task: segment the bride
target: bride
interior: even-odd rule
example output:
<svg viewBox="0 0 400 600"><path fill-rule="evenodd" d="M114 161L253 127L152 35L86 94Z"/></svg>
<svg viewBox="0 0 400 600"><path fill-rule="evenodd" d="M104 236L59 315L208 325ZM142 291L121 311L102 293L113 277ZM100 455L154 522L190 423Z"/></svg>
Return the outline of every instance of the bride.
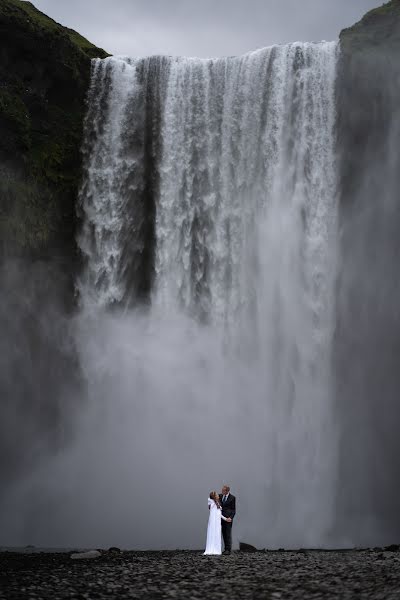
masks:
<svg viewBox="0 0 400 600"><path fill-rule="evenodd" d="M232 522L232 519L223 516L218 494L214 490L208 498L209 516L207 532L207 536L206 547L204 555L221 555L222 551L221 536L221 519L228 522Z"/></svg>

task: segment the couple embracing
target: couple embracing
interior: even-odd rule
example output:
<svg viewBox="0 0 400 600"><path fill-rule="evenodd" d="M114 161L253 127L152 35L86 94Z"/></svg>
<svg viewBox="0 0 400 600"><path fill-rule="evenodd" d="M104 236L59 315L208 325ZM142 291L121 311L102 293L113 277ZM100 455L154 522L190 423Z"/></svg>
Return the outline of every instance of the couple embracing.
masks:
<svg viewBox="0 0 400 600"><path fill-rule="evenodd" d="M236 512L236 498L230 492L230 487L224 484L221 494L218 495L215 491L211 492L208 500L209 516L207 532L207 540L204 555L221 555L222 551L221 533L224 540L224 554L230 554L232 543L232 522Z"/></svg>

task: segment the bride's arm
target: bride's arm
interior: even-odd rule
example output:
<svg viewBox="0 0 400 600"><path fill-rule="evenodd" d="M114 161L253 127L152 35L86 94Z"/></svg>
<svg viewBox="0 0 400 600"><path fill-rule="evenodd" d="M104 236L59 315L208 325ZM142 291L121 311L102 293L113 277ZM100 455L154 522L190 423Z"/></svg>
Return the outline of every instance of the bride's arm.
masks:
<svg viewBox="0 0 400 600"><path fill-rule="evenodd" d="M233 520L230 518L226 518L226 517L222 515L222 511L221 513L221 519L228 522L230 522Z"/></svg>

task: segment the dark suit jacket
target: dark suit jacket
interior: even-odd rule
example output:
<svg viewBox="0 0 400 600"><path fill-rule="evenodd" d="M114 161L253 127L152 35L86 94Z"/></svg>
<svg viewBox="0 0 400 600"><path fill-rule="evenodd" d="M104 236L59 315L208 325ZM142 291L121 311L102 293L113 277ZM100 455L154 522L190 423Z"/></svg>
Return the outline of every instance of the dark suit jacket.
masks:
<svg viewBox="0 0 400 600"><path fill-rule="evenodd" d="M236 511L236 498L230 493L225 503L222 502L223 495L219 493L219 498L222 508L222 515L227 518L234 518Z"/></svg>

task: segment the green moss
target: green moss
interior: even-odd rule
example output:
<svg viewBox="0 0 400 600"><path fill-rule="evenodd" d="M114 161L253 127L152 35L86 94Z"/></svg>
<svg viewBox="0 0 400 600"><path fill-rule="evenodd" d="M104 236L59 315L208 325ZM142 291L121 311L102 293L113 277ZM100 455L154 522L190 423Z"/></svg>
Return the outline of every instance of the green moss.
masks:
<svg viewBox="0 0 400 600"><path fill-rule="evenodd" d="M40 28L50 30L54 32L58 27L57 23L47 16L36 9L30 2L18 0L7 0L6 2L2 1L0 5L0 12L8 16L14 13L15 15L15 9L18 11L23 10L27 15L33 19L33 22L37 24Z"/></svg>
<svg viewBox="0 0 400 600"><path fill-rule="evenodd" d="M391 15L395 12L400 13L400 4L399 0L392 0L386 3L385 3L380 7L373 9L366 13L362 19L364 22L368 20L373 16L384 16Z"/></svg>
<svg viewBox="0 0 400 600"><path fill-rule="evenodd" d="M108 56L105 51L98 48L74 31L63 27L36 9L31 3L18 0L0 0L0 247L12 253L37 253L51 257L58 253L70 258L76 254L76 203L81 173L80 149L82 141L85 99L89 83L91 58Z"/></svg>
<svg viewBox="0 0 400 600"><path fill-rule="evenodd" d="M91 43L85 38L75 31L71 29L67 29L70 39L86 53L90 58L94 58L98 57L101 58L105 58L110 55L102 49L95 46Z"/></svg>
<svg viewBox="0 0 400 600"><path fill-rule="evenodd" d="M0 121L3 132L3 137L2 141L4 144L6 134L5 129L11 132L12 136L8 135L8 139L13 136L17 148L23 150L29 148L31 143L30 132L30 120L27 108L24 103L18 95L0 87ZM6 149L10 150L8 141Z"/></svg>
<svg viewBox="0 0 400 600"><path fill-rule="evenodd" d="M31 182L28 183L17 181L12 177L3 175L0 179L0 196L2 200L0 207L0 238L12 239L17 247L31 252L40 251L50 240L57 222L56 217L56 206L47 193Z"/></svg>
<svg viewBox="0 0 400 600"><path fill-rule="evenodd" d="M365 14L361 20L351 27L343 30L340 35L341 42L345 44L349 42L361 49L365 50L368 45L379 45L389 37L393 39L397 38L400 42L400 0L392 0L372 10Z"/></svg>
<svg viewBox="0 0 400 600"><path fill-rule="evenodd" d="M31 2L20 0L0 0L0 13L4 14L8 16L15 14L15 11L19 11L23 10L25 14L29 17L31 26L39 30L53 34L57 34L68 35L71 41L91 58L96 57L104 58L110 55L102 49L95 46L85 38L78 33L71 29L64 27L37 9Z"/></svg>

